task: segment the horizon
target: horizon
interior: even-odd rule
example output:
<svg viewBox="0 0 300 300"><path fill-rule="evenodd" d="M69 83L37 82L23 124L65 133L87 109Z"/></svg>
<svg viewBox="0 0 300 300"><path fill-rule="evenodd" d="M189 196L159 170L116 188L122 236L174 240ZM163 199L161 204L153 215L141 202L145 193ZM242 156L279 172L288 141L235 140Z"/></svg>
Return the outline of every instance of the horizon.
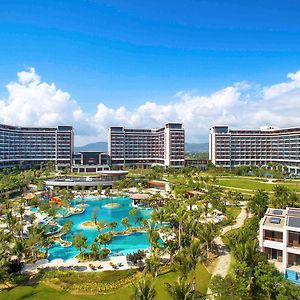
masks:
<svg viewBox="0 0 300 300"><path fill-rule="evenodd" d="M216 124L227 124L232 128L259 128L267 124L279 128L299 126L300 92L300 14L297 1L242 1L182 1L146 2L141 6L137 0L128 1L76 0L71 2L45 0L43 4L33 0L25 1L14 0L0 2L0 37L2 44L0 51L0 122L8 125L29 126L53 126L59 124L71 124L76 130L76 146L107 140L107 128L116 124L131 128L158 128L169 121L182 122L186 131L186 140L193 144L206 142L210 127Z"/></svg>

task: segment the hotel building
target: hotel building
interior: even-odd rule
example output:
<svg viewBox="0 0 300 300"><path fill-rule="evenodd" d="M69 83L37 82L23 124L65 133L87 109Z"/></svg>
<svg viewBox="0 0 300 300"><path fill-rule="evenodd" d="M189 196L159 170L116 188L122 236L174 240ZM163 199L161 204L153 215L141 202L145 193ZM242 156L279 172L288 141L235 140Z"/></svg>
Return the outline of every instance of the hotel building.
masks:
<svg viewBox="0 0 300 300"><path fill-rule="evenodd" d="M255 165L260 166L265 166L269 163L279 163L288 167L290 172L299 173L299 168L297 167L300 163L300 127L294 128L276 129L269 127L265 129L255 130L243 130L241 129L233 130L226 126L215 126L210 129L211 132L209 138L209 158L214 165L226 167L245 166Z"/></svg>
<svg viewBox="0 0 300 300"><path fill-rule="evenodd" d="M111 160L111 165L128 166L140 166L144 167L158 165L166 167L171 167L175 168L184 167L185 143L185 132L181 123L167 123L163 128L157 129L130 129L122 127L110 127L109 132L108 150Z"/></svg>
<svg viewBox="0 0 300 300"><path fill-rule="evenodd" d="M4 125L0 125L0 169L6 168L10 168L15 166L26 167L44 162L53 161L58 169L71 166L74 147L74 135L72 126L42 127L23 127Z"/></svg>
<svg viewBox="0 0 300 300"><path fill-rule="evenodd" d="M79 173L94 173L102 171L110 170L110 159L108 154L103 152L97 151L81 151L80 153L76 153L73 157L72 172Z"/></svg>
<svg viewBox="0 0 300 300"><path fill-rule="evenodd" d="M275 209L269 208L260 222L259 239L259 244L261 251L265 252L269 260L273 262L280 271L284 273L285 277L295 283L300 284L300 208L289 208L283 209Z"/></svg>

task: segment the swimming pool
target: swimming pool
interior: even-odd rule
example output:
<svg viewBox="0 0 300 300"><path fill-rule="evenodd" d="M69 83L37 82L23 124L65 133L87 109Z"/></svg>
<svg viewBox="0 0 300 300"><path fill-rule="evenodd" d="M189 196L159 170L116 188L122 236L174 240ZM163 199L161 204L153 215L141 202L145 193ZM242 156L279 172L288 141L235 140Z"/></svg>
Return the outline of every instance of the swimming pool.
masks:
<svg viewBox="0 0 300 300"><path fill-rule="evenodd" d="M87 244L90 245L99 234L96 228L90 228L82 227L82 223L86 221L92 221L92 212L96 206L98 210L97 215L97 220L103 220L107 223L114 221L119 222L115 231L120 231L124 230L124 226L121 223L121 218L128 217L132 226L137 226L140 224L135 224L135 219L142 216L145 220L150 218L151 210L148 209L138 208L138 213L134 218L129 216L129 212L132 208L132 199L124 197L120 197L118 198L113 198L97 199L85 198L85 212L81 214L68 217L56 220L61 226L68 220L73 220L73 225L71 231L67 234L63 236L63 240L72 241L72 235L81 232L87 237ZM108 246L112 252L111 255L114 255L114 253L121 252L125 255L136 251L139 249L147 249L149 246L149 241L145 232L139 232L128 235L114 236L111 242ZM55 243L55 245L48 250L49 255L48 259L51 260L59 258L65 260L67 260L75 257L79 252L73 245L69 247L62 247L59 243ZM82 203L80 199L71 201L74 205ZM119 206L111 207L106 205L112 203L117 203Z"/></svg>

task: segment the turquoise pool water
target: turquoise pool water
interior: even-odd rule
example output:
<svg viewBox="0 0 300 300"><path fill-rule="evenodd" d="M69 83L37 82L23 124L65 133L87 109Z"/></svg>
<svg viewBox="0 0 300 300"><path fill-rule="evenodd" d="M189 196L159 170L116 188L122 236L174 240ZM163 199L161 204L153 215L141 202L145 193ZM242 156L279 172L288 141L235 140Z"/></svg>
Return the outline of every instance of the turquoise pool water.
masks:
<svg viewBox="0 0 300 300"><path fill-rule="evenodd" d="M134 218L129 216L129 212L132 208L132 200L128 198L119 198L95 199L86 198L85 203L89 206L85 206L85 211L83 214L70 216L70 217L57 220L60 225L62 225L68 220L73 220L73 225L71 231L66 235L62 236L64 240L72 241L72 235L81 231L87 238L87 244L90 245L98 235L98 231L94 228L84 228L80 225L86 221L91 221L93 209L96 207L98 208L97 217L98 220L103 220L108 223L114 221L119 222L116 231L122 231L124 228L121 223L121 219L125 217L129 217L131 226L136 226ZM119 236L112 237L112 241L108 246L112 252L111 255L117 252L121 252L125 255L136 251L139 249L147 249L149 246L149 242L146 233L140 232L129 235ZM57 243L49 249L49 260L60 258L66 260L73 258L80 252L73 247L63 247ZM151 210L140 208L138 208L138 213L136 217L142 217L146 219L150 219ZM105 205L110 203L118 203L120 206L111 208L105 207ZM79 200L74 200L74 204L82 202Z"/></svg>

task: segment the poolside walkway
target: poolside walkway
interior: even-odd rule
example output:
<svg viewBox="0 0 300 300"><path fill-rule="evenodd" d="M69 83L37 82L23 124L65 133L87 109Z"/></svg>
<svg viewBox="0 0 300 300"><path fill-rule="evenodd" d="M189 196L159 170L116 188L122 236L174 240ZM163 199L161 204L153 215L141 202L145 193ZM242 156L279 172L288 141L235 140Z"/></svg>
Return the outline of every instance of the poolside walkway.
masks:
<svg viewBox="0 0 300 300"><path fill-rule="evenodd" d="M126 256L113 256L115 257L110 257L100 261L81 262L81 263L74 259L69 260L65 261L58 259L53 261L41 260L36 263L32 264L26 264L23 269L21 273L33 274L38 273L40 269L51 268L56 269L69 270L74 269L79 272L93 272L110 271L115 270L111 265L112 263L115 265L122 264L116 270L123 270L129 269L134 267L129 265L127 261ZM91 265L95 267L93 270L90 266ZM97 267L101 266L101 268Z"/></svg>

